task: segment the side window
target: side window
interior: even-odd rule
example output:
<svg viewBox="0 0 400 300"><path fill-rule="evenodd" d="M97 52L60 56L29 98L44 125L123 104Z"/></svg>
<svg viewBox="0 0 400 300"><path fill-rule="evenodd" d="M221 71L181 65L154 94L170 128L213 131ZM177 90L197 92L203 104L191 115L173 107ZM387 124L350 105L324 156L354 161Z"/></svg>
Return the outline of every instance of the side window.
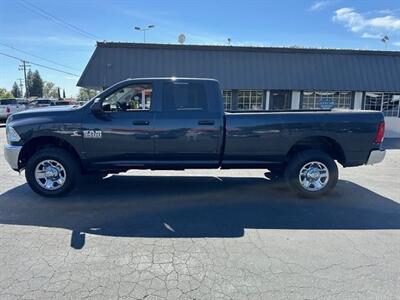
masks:
<svg viewBox="0 0 400 300"><path fill-rule="evenodd" d="M104 111L112 112L119 111L129 112L136 111L150 110L151 104L152 92L152 88L150 84L134 84L122 88L118 90L112 94L106 97L103 101L102 107Z"/></svg>
<svg viewBox="0 0 400 300"><path fill-rule="evenodd" d="M174 111L197 110L206 111L208 108L208 103L206 95L206 91L204 85L200 83L195 83L173 82L164 83L163 92L163 111Z"/></svg>

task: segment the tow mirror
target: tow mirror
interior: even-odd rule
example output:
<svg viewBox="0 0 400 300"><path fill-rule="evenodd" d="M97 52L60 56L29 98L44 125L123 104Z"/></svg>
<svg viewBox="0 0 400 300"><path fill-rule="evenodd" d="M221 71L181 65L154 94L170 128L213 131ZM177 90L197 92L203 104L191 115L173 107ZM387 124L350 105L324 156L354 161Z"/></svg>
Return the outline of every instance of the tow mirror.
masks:
<svg viewBox="0 0 400 300"><path fill-rule="evenodd" d="M91 111L92 111L94 115L99 116L97 115L101 115L103 114L102 103L100 98L96 98L91 106Z"/></svg>

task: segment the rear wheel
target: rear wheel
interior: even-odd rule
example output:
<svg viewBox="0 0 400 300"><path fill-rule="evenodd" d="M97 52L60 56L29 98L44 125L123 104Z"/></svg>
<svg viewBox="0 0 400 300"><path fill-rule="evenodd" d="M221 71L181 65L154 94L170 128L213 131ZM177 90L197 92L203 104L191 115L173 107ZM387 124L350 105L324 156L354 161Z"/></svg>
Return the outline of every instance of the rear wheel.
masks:
<svg viewBox="0 0 400 300"><path fill-rule="evenodd" d="M45 148L35 152L28 161L26 165L25 173L26 179L29 185L34 191L43 196L50 197L54 197L66 195L75 187L77 179L80 174L79 166L74 157L70 153L63 149L59 148Z"/></svg>
<svg viewBox="0 0 400 300"><path fill-rule="evenodd" d="M324 195L330 192L336 184L338 179L338 170L335 162L327 153L317 150L305 150L294 155L288 165L285 176L290 186L299 194L304 197L311 198L316 198Z"/></svg>

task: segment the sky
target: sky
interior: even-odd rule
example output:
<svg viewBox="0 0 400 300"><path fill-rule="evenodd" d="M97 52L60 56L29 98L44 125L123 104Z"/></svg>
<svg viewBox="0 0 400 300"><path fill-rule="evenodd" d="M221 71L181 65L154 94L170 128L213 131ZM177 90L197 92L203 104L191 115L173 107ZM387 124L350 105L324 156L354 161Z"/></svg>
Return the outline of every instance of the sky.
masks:
<svg viewBox="0 0 400 300"><path fill-rule="evenodd" d="M297 1L279 0L269 1L243 0L239 1L217 0L72 0L0 0L0 53L9 55L32 62L31 70L38 69L44 81L53 81L58 86L65 88L67 97L76 96L79 88L75 85L95 49L96 41L104 41L143 42L143 33L134 30L135 26L143 27L155 25L146 35L146 41L154 43L177 43L178 36L182 33L186 36L185 44L199 44L226 45L230 37L231 45L268 46L369 49L400 51L400 0L369 0L349 1L341 0ZM20 61L0 54L0 87L10 90L14 81L23 78L23 73L18 68ZM34 63L57 69L68 73L63 73L32 64ZM385 45L380 39L386 34L390 38Z"/></svg>

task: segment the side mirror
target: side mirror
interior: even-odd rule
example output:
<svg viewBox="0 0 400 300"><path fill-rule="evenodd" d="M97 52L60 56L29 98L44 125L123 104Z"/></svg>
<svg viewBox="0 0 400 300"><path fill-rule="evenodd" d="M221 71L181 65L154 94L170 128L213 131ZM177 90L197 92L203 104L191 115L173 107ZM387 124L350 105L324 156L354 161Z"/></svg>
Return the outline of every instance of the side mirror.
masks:
<svg viewBox="0 0 400 300"><path fill-rule="evenodd" d="M90 108L91 108L92 113L97 116L102 115L103 115L104 112L102 108L102 103L100 98L96 98Z"/></svg>

